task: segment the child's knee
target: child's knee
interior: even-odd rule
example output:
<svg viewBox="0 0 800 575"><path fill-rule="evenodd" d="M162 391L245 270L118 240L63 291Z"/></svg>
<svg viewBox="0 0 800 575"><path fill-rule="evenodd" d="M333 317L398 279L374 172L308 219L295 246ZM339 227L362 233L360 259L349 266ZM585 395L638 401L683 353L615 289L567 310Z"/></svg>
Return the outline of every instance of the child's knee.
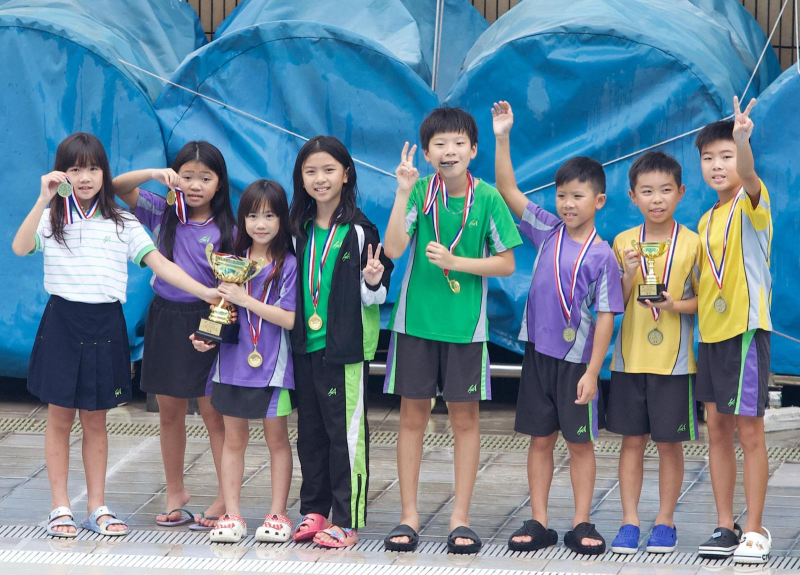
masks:
<svg viewBox="0 0 800 575"><path fill-rule="evenodd" d="M593 442L587 442L579 443L566 441L571 458L585 459L589 458L594 459L594 447Z"/></svg>
<svg viewBox="0 0 800 575"><path fill-rule="evenodd" d="M448 403L449 416L449 420L454 433L456 434L463 433L468 433L479 429L479 406L477 402L461 402L457 403Z"/></svg>
<svg viewBox="0 0 800 575"><path fill-rule="evenodd" d="M648 435L643 435L631 436L625 435L627 436L623 436L622 445L623 450L639 451L643 452L646 448L649 437Z"/></svg>
<svg viewBox="0 0 800 575"><path fill-rule="evenodd" d="M230 426L225 429L224 446L227 449L238 452L243 452L247 447L249 440L249 428L243 429Z"/></svg>
<svg viewBox="0 0 800 575"><path fill-rule="evenodd" d="M557 440L558 434L557 432L548 436L540 437L532 436L531 439L530 449L535 452L553 452Z"/></svg>
<svg viewBox="0 0 800 575"><path fill-rule="evenodd" d="M408 431L424 429L427 425L430 418L431 404L429 399L413 399L403 398L401 401L401 409L400 428Z"/></svg>
<svg viewBox="0 0 800 575"><path fill-rule="evenodd" d="M757 450L766 448L764 427L762 418L748 417L740 417L738 421L738 430L739 440L742 446L743 450L748 451Z"/></svg>

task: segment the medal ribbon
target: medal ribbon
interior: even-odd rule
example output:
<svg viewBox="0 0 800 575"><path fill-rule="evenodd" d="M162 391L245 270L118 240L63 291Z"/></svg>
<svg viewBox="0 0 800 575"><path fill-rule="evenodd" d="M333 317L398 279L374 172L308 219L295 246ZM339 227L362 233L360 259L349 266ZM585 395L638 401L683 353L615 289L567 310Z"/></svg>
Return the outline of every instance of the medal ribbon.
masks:
<svg viewBox="0 0 800 575"><path fill-rule="evenodd" d="M94 217L99 207L99 192L94 198L91 205L88 210L84 211L79 201L74 187L68 179L66 180L72 188L72 193L65 198L63 198L65 213L65 221L66 225L74 223L75 220L73 215L72 208L74 207L78 217L78 220L85 220Z"/></svg>
<svg viewBox="0 0 800 575"><path fill-rule="evenodd" d="M557 287L562 310L568 325L570 324L575 288L579 271L593 242L597 235L596 228L593 228L591 233L583 245L574 264L570 290L570 298L568 303L564 293L561 280L560 273L561 266L560 262L563 240L565 233L566 226L562 225L557 235L554 262Z"/></svg>
<svg viewBox="0 0 800 575"><path fill-rule="evenodd" d="M198 227L202 227L207 225L212 222L214 218L213 215L203 222L194 222L189 220L187 207L184 192L179 188L175 186L174 191L176 195L175 206L175 210L181 224Z"/></svg>
<svg viewBox="0 0 800 575"><path fill-rule="evenodd" d="M673 220L673 226L670 237L671 241L666 256L665 266L663 276L663 283L666 289L668 289L670 275L680 226ZM646 259L640 255L640 268L642 272L643 279L645 279L647 274ZM651 309L654 320L657 322L659 318L661 310L655 307ZM645 225L643 224L640 230L639 239L640 243L645 241Z"/></svg>
<svg viewBox="0 0 800 575"><path fill-rule="evenodd" d="M710 246L709 237L713 213L717 206L715 205L709 213L706 232L706 255L711 268L712 273L721 293L723 287L725 260L726 256L728 236L732 221L735 206L744 193L740 191L731 202L724 232L721 261L718 268L712 254Z"/></svg>
<svg viewBox="0 0 800 575"><path fill-rule="evenodd" d="M333 224L329 230L324 245L318 268L315 265L316 259L315 230L316 226L314 222L311 222L311 231L308 248L308 267L309 289L312 298L312 302L315 312L318 305L322 271L330 251L335 234L338 228L338 224Z"/></svg>
<svg viewBox="0 0 800 575"><path fill-rule="evenodd" d="M254 325L251 319L250 309L246 309L246 313L250 330L251 339L255 349L259 340L263 319L259 314L257 325ZM272 290L273 282L273 277L276 271L276 267L273 262L273 267L266 281L267 287L259 300L263 303L266 303ZM246 287L248 295L252 295L252 287L251 289L252 280L250 280L246 283ZM250 260L250 249L249 247L246 253L246 257Z"/></svg>
<svg viewBox="0 0 800 575"><path fill-rule="evenodd" d="M445 209L448 209L448 196L445 183L443 179L438 172L431 179L429 183L424 202L423 211L424 216L432 213L434 233L437 243L441 243L439 224L439 209L437 198L441 191L442 201ZM469 171L467 174L467 190L465 198L465 205L462 211L462 221L459 229L448 248L452 255L463 234L475 196L474 189L474 179ZM443 272L446 278L450 270L444 268Z"/></svg>

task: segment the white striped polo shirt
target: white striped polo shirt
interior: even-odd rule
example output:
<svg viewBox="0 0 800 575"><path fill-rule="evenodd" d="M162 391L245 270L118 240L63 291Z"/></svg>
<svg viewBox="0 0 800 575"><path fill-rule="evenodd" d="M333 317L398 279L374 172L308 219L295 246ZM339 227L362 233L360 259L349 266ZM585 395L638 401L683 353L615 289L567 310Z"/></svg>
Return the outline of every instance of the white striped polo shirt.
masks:
<svg viewBox="0 0 800 575"><path fill-rule="evenodd" d="M108 303L116 301L126 303L127 261L131 261L144 268L142 260L147 253L156 249L151 239L138 220L129 214L123 212L124 226L119 226L112 220L104 218L98 210L93 218L86 220L78 220L64 227L65 245L58 243L53 235L50 220L50 207L43 211L35 236L36 246L32 253L42 250L44 257L44 285L47 292L70 301L89 303Z"/></svg>

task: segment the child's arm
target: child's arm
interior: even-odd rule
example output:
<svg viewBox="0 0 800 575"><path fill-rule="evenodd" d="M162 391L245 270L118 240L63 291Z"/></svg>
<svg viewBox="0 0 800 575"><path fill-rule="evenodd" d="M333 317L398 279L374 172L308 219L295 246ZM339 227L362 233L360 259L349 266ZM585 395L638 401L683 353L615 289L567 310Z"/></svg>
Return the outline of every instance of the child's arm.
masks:
<svg viewBox="0 0 800 575"><path fill-rule="evenodd" d="M67 178L65 172L53 171L41 177L41 183L40 194L31 210L19 228L12 243L12 249L15 254L19 256L24 256L32 252L36 247L36 231L44 210L49 206L50 202L55 194L60 183L66 182Z"/></svg>
<svg viewBox="0 0 800 575"><path fill-rule="evenodd" d="M215 288L207 287L201 284L192 278L177 265L163 256L158 250L152 250L145 255L142 260L157 276L174 286L209 303L215 303L219 301L219 296Z"/></svg>
<svg viewBox="0 0 800 575"><path fill-rule="evenodd" d="M132 209L136 209L139 196L139 186L148 181L158 181L171 189L177 186L179 182L179 176L174 170L167 168L165 169L146 169L133 171L122 174L116 177L113 181L115 194L126 204Z"/></svg>
<svg viewBox="0 0 800 575"><path fill-rule="evenodd" d="M671 311L676 313L693 315L697 313L698 305L696 295L688 299L679 300L675 301L667 291L662 292L665 298L664 301L654 303L647 300L638 303L644 307L649 308L656 308L667 311Z"/></svg>
<svg viewBox="0 0 800 575"><path fill-rule="evenodd" d="M508 207L517 218L521 219L529 200L517 187L510 154L510 140L509 136L513 123L513 112L509 103L501 100L499 103L495 103L491 111L493 118L493 128L496 139L496 154L495 158L496 186Z"/></svg>
<svg viewBox="0 0 800 575"><path fill-rule="evenodd" d="M578 382L576 404L583 405L587 404L594 399L597 391L597 380L614 331L614 314L610 312L597 312L597 322L595 327L591 359L584 374Z"/></svg>
<svg viewBox="0 0 800 575"><path fill-rule="evenodd" d="M246 289L240 285L228 283L221 283L217 291L226 301L246 309L268 321L285 329L292 329L295 324L295 311L291 311L283 309L275 305L265 303L247 294Z"/></svg>
<svg viewBox="0 0 800 575"><path fill-rule="evenodd" d="M401 257L409 243L410 239L405 227L406 210L411 192L419 177L419 173L412 163L417 148L416 144L410 149L407 141L401 154L401 162L396 170L398 185L384 240L384 253L388 258L395 259Z"/></svg>
<svg viewBox="0 0 800 575"><path fill-rule="evenodd" d="M430 242L426 248L426 255L431 263L441 268L486 277L506 277L512 275L515 269L515 261L512 248L489 257L470 258L452 255L448 248L435 242Z"/></svg>
<svg viewBox="0 0 800 575"><path fill-rule="evenodd" d="M736 164L736 169L739 176L754 208L759 204L761 188L761 182L755 170L753 153L749 140L754 128L754 124L749 115L756 102L755 98L751 99L744 112L740 112L740 104L737 96L734 96L734 104L735 118L733 136L737 149Z"/></svg>

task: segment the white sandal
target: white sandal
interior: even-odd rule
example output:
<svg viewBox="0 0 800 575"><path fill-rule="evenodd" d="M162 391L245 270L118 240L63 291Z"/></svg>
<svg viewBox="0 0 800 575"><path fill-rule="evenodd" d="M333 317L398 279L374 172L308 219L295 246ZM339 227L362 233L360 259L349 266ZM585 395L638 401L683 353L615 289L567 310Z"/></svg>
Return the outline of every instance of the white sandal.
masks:
<svg viewBox="0 0 800 575"><path fill-rule="evenodd" d="M285 542L290 540L294 529L294 525L289 518L283 515L272 514L266 517L263 525L258 528L255 535L256 541L263 542Z"/></svg>
<svg viewBox="0 0 800 575"><path fill-rule="evenodd" d="M766 538L763 534L755 532L748 532L743 535L739 545L735 551L733 557L735 564L748 564L755 565L767 563L771 550L771 545L772 541L770 532L765 528L761 528L766 534Z"/></svg>
<svg viewBox="0 0 800 575"><path fill-rule="evenodd" d="M247 528L245 522L240 516L225 513L218 521L214 529L209 532L210 541L222 543L238 543L247 533Z"/></svg>
<svg viewBox="0 0 800 575"><path fill-rule="evenodd" d="M77 526L74 520L74 516L68 507L62 506L52 510L48 517L48 522L46 528L47 535L54 537L73 538L77 537ZM63 526L76 528L74 532L69 532L59 531L54 528Z"/></svg>

